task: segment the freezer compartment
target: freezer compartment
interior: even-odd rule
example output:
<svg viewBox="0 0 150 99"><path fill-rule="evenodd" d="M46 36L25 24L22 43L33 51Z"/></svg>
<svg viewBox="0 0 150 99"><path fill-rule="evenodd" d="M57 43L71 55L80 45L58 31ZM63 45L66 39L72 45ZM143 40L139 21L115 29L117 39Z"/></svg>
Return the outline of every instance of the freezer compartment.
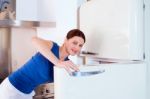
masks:
<svg viewBox="0 0 150 99"><path fill-rule="evenodd" d="M80 66L80 72L78 72L79 75L70 75L63 69L59 69L61 68L54 67L54 78L55 99L146 99L146 67L145 63L136 63L134 64L103 64L92 66ZM87 74L91 74L92 75L81 75L85 73ZM92 74L92 72L96 72L94 73Z"/></svg>

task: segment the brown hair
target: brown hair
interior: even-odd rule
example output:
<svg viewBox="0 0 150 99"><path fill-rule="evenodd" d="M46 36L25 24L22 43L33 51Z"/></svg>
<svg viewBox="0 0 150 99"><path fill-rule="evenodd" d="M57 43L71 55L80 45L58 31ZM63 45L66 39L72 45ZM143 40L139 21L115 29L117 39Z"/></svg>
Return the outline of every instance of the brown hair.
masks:
<svg viewBox="0 0 150 99"><path fill-rule="evenodd" d="M84 43L86 40L84 33L80 30L78 29L73 29L71 30L67 33L67 34L66 38L69 39L75 36L76 36L80 37L84 39Z"/></svg>

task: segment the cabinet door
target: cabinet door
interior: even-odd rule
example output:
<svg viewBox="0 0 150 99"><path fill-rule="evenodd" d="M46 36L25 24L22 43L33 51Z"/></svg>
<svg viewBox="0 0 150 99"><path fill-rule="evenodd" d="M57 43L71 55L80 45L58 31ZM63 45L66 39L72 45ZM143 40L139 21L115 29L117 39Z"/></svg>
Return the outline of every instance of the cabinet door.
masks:
<svg viewBox="0 0 150 99"><path fill-rule="evenodd" d="M105 70L105 72L89 76L79 76L73 77L75 76L70 76L65 72L67 71L57 68L55 68L55 77L54 75L55 79L54 85L55 87L55 99L146 99L146 65L144 64L116 64L112 65L106 64L101 64L103 65L95 66L89 66L81 67L80 70L82 72L102 70Z"/></svg>
<svg viewBox="0 0 150 99"><path fill-rule="evenodd" d="M56 0L37 0L37 16L38 20L43 21L50 21L55 22L56 20Z"/></svg>
<svg viewBox="0 0 150 99"><path fill-rule="evenodd" d="M16 20L24 20L33 21L37 21L37 0L16 0Z"/></svg>

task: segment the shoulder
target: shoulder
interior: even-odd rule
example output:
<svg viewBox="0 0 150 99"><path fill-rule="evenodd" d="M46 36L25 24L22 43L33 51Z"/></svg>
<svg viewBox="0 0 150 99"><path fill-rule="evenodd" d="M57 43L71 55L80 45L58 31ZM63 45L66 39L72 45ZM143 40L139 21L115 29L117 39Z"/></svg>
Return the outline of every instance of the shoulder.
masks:
<svg viewBox="0 0 150 99"><path fill-rule="evenodd" d="M52 41L52 48L59 48L60 47L56 42Z"/></svg>
<svg viewBox="0 0 150 99"><path fill-rule="evenodd" d="M54 53L59 53L59 49L60 47L56 42L52 42L51 52L52 51Z"/></svg>

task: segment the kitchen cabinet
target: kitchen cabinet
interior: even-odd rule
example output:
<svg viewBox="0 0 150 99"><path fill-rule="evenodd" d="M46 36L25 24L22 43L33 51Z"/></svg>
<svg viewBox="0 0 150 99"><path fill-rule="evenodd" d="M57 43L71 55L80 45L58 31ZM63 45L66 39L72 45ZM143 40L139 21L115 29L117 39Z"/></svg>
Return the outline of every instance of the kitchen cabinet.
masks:
<svg viewBox="0 0 150 99"><path fill-rule="evenodd" d="M24 20L39 21L46 21L49 22L47 21L51 22L49 21L55 22L56 20L56 13L55 15L56 11L56 1L54 0L16 0L16 19L19 20Z"/></svg>
<svg viewBox="0 0 150 99"><path fill-rule="evenodd" d="M45 20L40 18L40 16L47 16L47 14L49 14L49 10L48 9L44 9L40 10L38 8L38 4L39 4L37 0L31 0L33 1L27 0L10 0L12 1L6 0L7 1L9 1L5 4L3 3L4 1L2 1L0 7L1 5L1 9L0 9L2 12L0 14L0 27L30 27L28 28L33 27L46 27L50 28L52 27L56 27L56 21L54 19L52 20L45 19ZM41 12L47 11L47 13L43 15L42 12L41 14L38 14L38 9L39 11L39 13ZM42 8L46 6L42 2L41 5ZM53 16L53 12L52 14L50 13L51 14L48 17L51 19L51 17L50 16ZM53 8L52 10L54 10Z"/></svg>
<svg viewBox="0 0 150 99"><path fill-rule="evenodd" d="M18 0L14 1L16 2L16 20L24 20L37 21L38 17L37 19L37 0Z"/></svg>
<svg viewBox="0 0 150 99"><path fill-rule="evenodd" d="M50 21L55 22L56 20L56 8L57 4L56 1L58 0L36 0L37 4L37 19L40 21Z"/></svg>

